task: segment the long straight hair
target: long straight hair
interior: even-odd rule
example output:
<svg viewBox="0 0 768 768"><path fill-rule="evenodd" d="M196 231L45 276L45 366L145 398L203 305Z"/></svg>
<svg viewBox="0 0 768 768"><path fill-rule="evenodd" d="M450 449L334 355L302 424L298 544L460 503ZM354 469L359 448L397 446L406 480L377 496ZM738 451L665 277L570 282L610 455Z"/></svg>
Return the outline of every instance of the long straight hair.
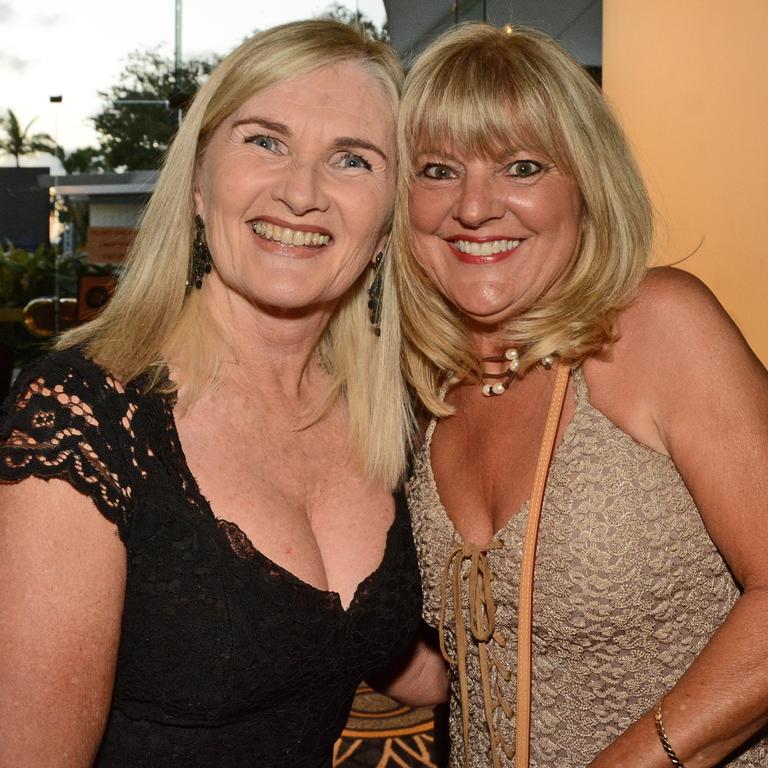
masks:
<svg viewBox="0 0 768 768"><path fill-rule="evenodd" d="M247 99L276 83L340 62L357 61L383 90L396 116L403 75L398 59L389 45L367 38L360 30L332 20L320 19L284 24L249 38L218 65L197 94L171 146L127 260L126 268L111 302L95 320L65 333L57 343L60 348L81 344L101 367L126 382L145 375L149 390L173 391L175 385L168 381L166 360L180 354L184 362L185 384L182 407L189 407L201 394L218 384L227 343L196 290L187 294L186 287L194 228L194 171L216 127ZM327 403L341 396L346 398L351 449L369 478L393 486L401 476L411 422L400 365L400 329L396 296L388 258L384 265L383 313L380 338L374 337L367 318L366 275L361 276L340 303L318 345L318 356L333 380Z"/></svg>

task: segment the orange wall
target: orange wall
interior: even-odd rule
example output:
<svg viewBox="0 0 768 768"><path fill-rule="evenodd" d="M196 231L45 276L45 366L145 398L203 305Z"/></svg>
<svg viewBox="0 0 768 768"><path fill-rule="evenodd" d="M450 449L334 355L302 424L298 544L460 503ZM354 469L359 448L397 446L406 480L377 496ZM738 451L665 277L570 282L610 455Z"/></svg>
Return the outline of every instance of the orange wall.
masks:
<svg viewBox="0 0 768 768"><path fill-rule="evenodd" d="M627 0L603 0L604 15L603 86L633 145L658 212L655 264L669 264L696 252L679 266L701 277L713 289L764 363L768 364L768 126L768 0Z"/></svg>

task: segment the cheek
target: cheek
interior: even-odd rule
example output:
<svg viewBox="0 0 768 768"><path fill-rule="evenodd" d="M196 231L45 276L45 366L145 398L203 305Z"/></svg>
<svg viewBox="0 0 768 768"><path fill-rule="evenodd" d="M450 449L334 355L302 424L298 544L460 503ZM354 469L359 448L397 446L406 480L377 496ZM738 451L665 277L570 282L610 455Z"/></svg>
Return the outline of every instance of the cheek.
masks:
<svg viewBox="0 0 768 768"><path fill-rule="evenodd" d="M196 201L198 208L202 206L209 215L216 211L222 216L241 215L264 189L266 173L257 165L246 150L234 152L225 157L211 157L201 168L198 175Z"/></svg>
<svg viewBox="0 0 768 768"><path fill-rule="evenodd" d="M448 195L416 188L411 193L409 197L409 218L415 234L423 234L430 235L435 233L446 217L448 208L447 201Z"/></svg>
<svg viewBox="0 0 768 768"><path fill-rule="evenodd" d="M558 194L552 195L548 201L541 201L542 218L546 218L553 229L557 229L564 237L575 237L580 229L582 214L582 204L581 197L577 190L570 187L560 190Z"/></svg>
<svg viewBox="0 0 768 768"><path fill-rule="evenodd" d="M413 256L415 260L422 268L432 283L436 284L443 292L443 281L440 276L445 270L447 263L445 259L441 259L440 255L435 247L434 238L431 237L414 229L412 236L413 250Z"/></svg>
<svg viewBox="0 0 768 768"><path fill-rule="evenodd" d="M359 240L361 245L371 240L377 240L384 234L385 228L390 218L394 201L394 190L392 186L387 184L379 185L364 185L347 187L336 190L332 195L344 223L345 234L355 240Z"/></svg>

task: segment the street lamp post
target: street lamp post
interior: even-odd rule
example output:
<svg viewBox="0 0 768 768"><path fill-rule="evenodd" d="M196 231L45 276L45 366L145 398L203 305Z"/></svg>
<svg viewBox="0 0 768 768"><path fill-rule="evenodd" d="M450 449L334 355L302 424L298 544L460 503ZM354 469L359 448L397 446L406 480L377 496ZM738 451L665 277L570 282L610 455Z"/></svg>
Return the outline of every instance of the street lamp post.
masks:
<svg viewBox="0 0 768 768"><path fill-rule="evenodd" d="M181 64L182 36L182 0L175 0L175 68L176 88L179 88ZM183 112L181 106L178 109L178 123L181 127Z"/></svg>
<svg viewBox="0 0 768 768"><path fill-rule="evenodd" d="M177 75L181 67L181 51L182 29L182 0L175 0L175 67Z"/></svg>
<svg viewBox="0 0 768 768"><path fill-rule="evenodd" d="M54 334L58 335L60 327L60 255L58 250L54 250ZM53 183L53 205L54 217L56 214L57 193L58 181L58 168L54 164ZM57 108L55 113L56 117L54 123L54 143L58 147L58 116L59 109ZM59 105L63 102L63 95L54 95L49 97L49 103Z"/></svg>

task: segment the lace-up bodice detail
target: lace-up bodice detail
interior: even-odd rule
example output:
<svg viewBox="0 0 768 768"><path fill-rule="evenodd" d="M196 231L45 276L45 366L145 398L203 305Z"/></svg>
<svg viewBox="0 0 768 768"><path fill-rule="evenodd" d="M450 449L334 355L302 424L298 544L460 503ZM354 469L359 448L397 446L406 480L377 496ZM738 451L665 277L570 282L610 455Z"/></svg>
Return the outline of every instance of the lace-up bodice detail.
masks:
<svg viewBox="0 0 768 768"><path fill-rule="evenodd" d="M30 476L63 479L89 498L115 526L127 553L127 584L112 709L96 768L145 767L224 768L330 766L333 743L344 725L358 682L405 648L418 623L421 596L407 510L399 499L381 565L361 583L348 610L343 610L338 594L313 588L261 554L235 524L216 518L187 466L175 428L172 397L143 393L141 381L123 386L75 349L51 355L22 373L6 403L0 427L0 481L15 482Z"/></svg>
<svg viewBox="0 0 768 768"><path fill-rule="evenodd" d="M534 591L531 768L584 768L594 756L650 708L677 681L726 616L740 592L707 534L695 504L671 460L633 441L590 404L584 377L578 368L572 372L576 397L575 413L553 458L541 518ZM483 570L473 569L471 555L440 502L431 468L430 443L435 424L433 420L423 448L415 460L409 500L424 589L424 619L435 628L443 624L447 655L466 659L453 668L450 723L452 767L514 766L515 721L514 717L517 613L522 546L528 514L528 502L495 536L496 545L477 555L485 559ZM768 747L762 742L726 765L759 768L768 765ZM471 628L478 618L477 594L483 593L485 623L479 636ZM459 710L463 686L469 709L464 720ZM469 745L466 760L463 747L465 728ZM444 596L444 619L441 623L441 589Z"/></svg>

